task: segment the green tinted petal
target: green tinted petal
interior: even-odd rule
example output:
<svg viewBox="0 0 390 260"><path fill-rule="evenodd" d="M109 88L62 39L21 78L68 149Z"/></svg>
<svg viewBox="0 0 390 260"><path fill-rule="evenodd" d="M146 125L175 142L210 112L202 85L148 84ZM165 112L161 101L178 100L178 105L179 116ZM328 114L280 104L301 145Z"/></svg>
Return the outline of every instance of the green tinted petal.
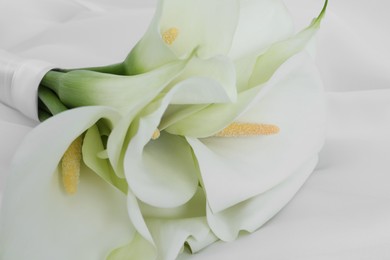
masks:
<svg viewBox="0 0 390 260"><path fill-rule="evenodd" d="M120 178L125 178L125 176L123 167L123 163L124 157L128 143L135 134L137 130L137 127L130 127L137 114L142 110L136 107L131 109L121 119L116 125L109 136L107 144L107 153L112 166L114 170L116 175Z"/></svg>
<svg viewBox="0 0 390 260"><path fill-rule="evenodd" d="M103 159L98 156L104 149L100 134L97 126L91 126L86 133L83 140L82 152L83 158L84 163L104 180L120 190L121 191L126 194L128 189L127 183L125 179L118 178L116 174L113 171L108 159Z"/></svg>
<svg viewBox="0 0 390 260"><path fill-rule="evenodd" d="M159 28L159 21L161 16L162 11L163 1L159 1L157 9L154 17L147 31L143 37L131 51L123 63L126 74L130 75L134 75L144 73L155 69L166 64L177 60L177 58L168 45L164 43L161 36Z"/></svg>
<svg viewBox="0 0 390 260"><path fill-rule="evenodd" d="M137 233L131 242L110 252L106 259L107 260L155 260L157 255L154 247L150 243Z"/></svg>
<svg viewBox="0 0 390 260"><path fill-rule="evenodd" d="M303 50L307 44L312 38L320 27L321 20L323 19L326 9L328 1L326 0L323 9L318 17L314 19L310 26L305 29L294 36L284 41L279 42L271 46L263 55L259 56L255 65L251 76L248 83L248 88L262 84L268 81L279 67L288 59L299 52Z"/></svg>
<svg viewBox="0 0 390 260"><path fill-rule="evenodd" d="M160 130L164 130L168 127L179 121L180 121L189 116L200 111L209 106L208 104L202 104L200 105L169 105L169 106L164 114L161 122L159 126Z"/></svg>
<svg viewBox="0 0 390 260"><path fill-rule="evenodd" d="M253 88L238 94L237 101L233 103L221 104L216 104L210 105L198 112L193 113L179 121L170 125L166 129L166 131L172 134L182 135L201 138L202 137L208 137L213 135L227 126L237 117L241 114L258 93L261 88Z"/></svg>

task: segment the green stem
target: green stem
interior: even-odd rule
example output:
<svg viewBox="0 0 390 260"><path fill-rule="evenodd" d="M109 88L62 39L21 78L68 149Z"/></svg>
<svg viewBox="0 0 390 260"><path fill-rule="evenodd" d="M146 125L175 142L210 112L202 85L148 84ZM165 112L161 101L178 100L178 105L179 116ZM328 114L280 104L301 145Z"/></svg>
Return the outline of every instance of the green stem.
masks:
<svg viewBox="0 0 390 260"><path fill-rule="evenodd" d="M38 96L39 98L49 111L54 115L64 111L68 109L61 101L56 94L46 87L40 86L38 90Z"/></svg>
<svg viewBox="0 0 390 260"><path fill-rule="evenodd" d="M61 78L63 77L64 73L52 70L48 72L47 72L43 78L40 84L52 90L58 94L59 90L61 86Z"/></svg>
<svg viewBox="0 0 390 260"><path fill-rule="evenodd" d="M325 2L320 14L318 16L315 20L314 18L314 26L315 28L319 28L320 26L321 21L323 18L326 12L328 4L328 0L325 0Z"/></svg>
<svg viewBox="0 0 390 260"><path fill-rule="evenodd" d="M94 67L81 68L73 69L63 69L59 71L64 72L68 72L78 70L85 70L98 72L102 73L106 73L118 75L126 75L126 72L123 63L117 63L119 64L106 65L108 66Z"/></svg>
<svg viewBox="0 0 390 260"><path fill-rule="evenodd" d="M52 116L51 114L43 110L39 109L38 112L39 121L42 122L48 119Z"/></svg>

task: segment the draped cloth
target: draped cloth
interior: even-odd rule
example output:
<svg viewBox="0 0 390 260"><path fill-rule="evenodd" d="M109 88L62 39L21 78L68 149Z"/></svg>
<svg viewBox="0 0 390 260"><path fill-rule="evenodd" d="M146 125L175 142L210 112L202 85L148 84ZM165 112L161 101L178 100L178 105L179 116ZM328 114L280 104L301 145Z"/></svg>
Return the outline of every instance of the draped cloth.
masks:
<svg viewBox="0 0 390 260"><path fill-rule="evenodd" d="M183 254L179 259L338 259L390 259L390 50L390 35L387 27L390 22L387 12L390 8L390 3L382 0L362 1L344 0L330 2L327 14L317 38L317 62L327 91L328 121L326 143L320 155L320 163L307 182L292 201L275 217L259 230L232 243L217 243L193 256ZM39 59L63 68L105 65L123 60L131 48L144 33L153 14L154 1L96 0L5 0L0 3L0 49L27 59ZM20 113L0 103L0 198L12 156L22 139L37 122L26 118ZM291 10L297 28L303 28L321 6L322 0L285 0L287 7Z"/></svg>

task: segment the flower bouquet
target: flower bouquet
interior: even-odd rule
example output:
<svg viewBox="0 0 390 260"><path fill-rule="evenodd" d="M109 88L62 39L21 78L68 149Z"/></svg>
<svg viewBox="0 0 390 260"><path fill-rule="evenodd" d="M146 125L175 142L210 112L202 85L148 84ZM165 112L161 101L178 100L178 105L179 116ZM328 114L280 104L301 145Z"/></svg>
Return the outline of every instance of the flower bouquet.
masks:
<svg viewBox="0 0 390 260"><path fill-rule="evenodd" d="M2 52L0 98L2 102L41 122L25 139L15 155L7 182L0 218L0 258L6 260L39 259L106 259L110 260L151 259L175 259L184 249L195 253L218 240L229 241L236 239L241 231L254 232L283 208L304 183L314 168L324 139L324 104L322 87L311 55L306 49L319 27L326 9L327 1L320 15L304 30L293 35L290 17L281 1L259 0L194 1L161 0L149 29L123 62L107 66L78 69L59 69L45 62L20 60ZM271 19L279 22L270 24Z"/></svg>

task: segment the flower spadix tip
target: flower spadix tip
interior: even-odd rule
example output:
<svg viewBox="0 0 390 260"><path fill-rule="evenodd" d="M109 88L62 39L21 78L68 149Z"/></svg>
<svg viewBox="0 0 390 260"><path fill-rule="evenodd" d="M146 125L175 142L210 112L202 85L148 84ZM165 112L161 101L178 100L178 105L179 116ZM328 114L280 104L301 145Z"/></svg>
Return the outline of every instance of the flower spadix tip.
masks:
<svg viewBox="0 0 390 260"><path fill-rule="evenodd" d="M174 41L175 41L179 34L179 30L177 28L173 27L172 27L162 33L162 38L165 43L169 45L172 45Z"/></svg>
<svg viewBox="0 0 390 260"><path fill-rule="evenodd" d="M242 123L234 122L215 135L217 137L239 137L254 136L267 135L271 135L279 133L280 130L278 126L270 124L245 123Z"/></svg>
<svg viewBox="0 0 390 260"><path fill-rule="evenodd" d="M76 194L78 185L79 182L80 170L82 155L81 150L82 152L82 142L83 140L81 136L77 137L70 145L64 154L61 161L61 165L62 179L65 190L67 194Z"/></svg>
<svg viewBox="0 0 390 260"><path fill-rule="evenodd" d="M153 133L151 139L154 140L158 139L160 137L160 133L159 129L156 129Z"/></svg>

